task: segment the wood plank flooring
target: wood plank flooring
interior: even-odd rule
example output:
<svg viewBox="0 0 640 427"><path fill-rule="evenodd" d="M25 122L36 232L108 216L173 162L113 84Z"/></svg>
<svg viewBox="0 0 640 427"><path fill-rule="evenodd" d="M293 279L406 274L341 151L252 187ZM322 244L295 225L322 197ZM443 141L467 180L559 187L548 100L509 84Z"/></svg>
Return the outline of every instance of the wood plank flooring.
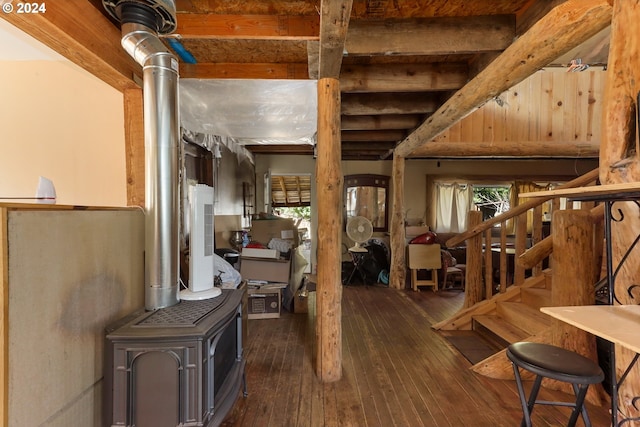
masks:
<svg viewBox="0 0 640 427"><path fill-rule="evenodd" d="M315 292L310 293L309 314L295 314L284 311L279 319L248 320L248 341L245 346L248 398L240 397L231 413L223 425L227 427L328 426L477 427L520 426L521 411L514 381L493 380L469 371L470 363L430 325L455 312L463 304L461 292L401 291L380 287L349 286L343 288L343 376L339 382L324 384L317 379L314 368L315 348ZM536 405L533 415L533 424L537 427L566 425L569 409ZM609 425L607 408L588 405L593 427ZM562 398L570 400L571 396L543 389L540 398L551 400Z"/></svg>

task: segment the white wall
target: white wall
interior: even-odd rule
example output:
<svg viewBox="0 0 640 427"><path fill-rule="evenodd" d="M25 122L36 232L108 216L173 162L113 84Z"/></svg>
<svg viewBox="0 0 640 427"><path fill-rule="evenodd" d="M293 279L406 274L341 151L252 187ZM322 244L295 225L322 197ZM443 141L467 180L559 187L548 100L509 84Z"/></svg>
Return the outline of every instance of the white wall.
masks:
<svg viewBox="0 0 640 427"><path fill-rule="evenodd" d="M11 60L7 55L0 55L0 129L0 197L34 197L40 175L52 180L56 188L58 204L107 206L126 206L126 185L123 101L121 93L60 56L52 53L50 60ZM14 39L9 39L0 31L0 43L14 43ZM9 24L0 19L3 30ZM30 43L38 43L30 38Z"/></svg>

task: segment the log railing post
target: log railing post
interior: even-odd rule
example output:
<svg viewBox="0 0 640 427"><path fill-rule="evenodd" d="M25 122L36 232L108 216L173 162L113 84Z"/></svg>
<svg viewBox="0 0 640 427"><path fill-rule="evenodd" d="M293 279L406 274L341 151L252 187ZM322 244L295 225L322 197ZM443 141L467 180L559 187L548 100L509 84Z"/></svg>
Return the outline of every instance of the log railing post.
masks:
<svg viewBox="0 0 640 427"><path fill-rule="evenodd" d="M342 367L341 299L342 295L341 270L342 202L343 180L341 168L340 111L340 91L339 80L332 78L323 78L318 81L318 123L316 177L318 210L317 279L316 302L317 307L316 318L316 373L322 382L332 382L341 379Z"/></svg>
<svg viewBox="0 0 640 427"><path fill-rule="evenodd" d="M597 280L592 267L595 252L594 245L594 227L589 212L584 210L561 210L553 213L553 239L554 266L552 273L551 306L570 306L591 305L595 304L595 292L594 285ZM552 335L552 344L580 353L592 359L597 361L597 352L595 339L589 333L559 320L553 318ZM591 389L591 395L589 399L592 403L598 403L598 399Z"/></svg>
<svg viewBox="0 0 640 427"><path fill-rule="evenodd" d="M465 299L463 308L467 308L472 306L484 299L482 269L483 256L482 243L483 238L482 234L477 234L467 241L465 279ZM482 213L479 211L469 211L467 215L469 227L474 227L482 222Z"/></svg>

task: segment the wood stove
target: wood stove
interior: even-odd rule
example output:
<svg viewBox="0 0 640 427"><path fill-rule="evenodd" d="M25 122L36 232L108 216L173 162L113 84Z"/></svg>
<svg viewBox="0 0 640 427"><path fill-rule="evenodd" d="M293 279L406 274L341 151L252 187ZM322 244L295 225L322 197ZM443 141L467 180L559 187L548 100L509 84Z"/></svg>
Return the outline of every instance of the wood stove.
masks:
<svg viewBox="0 0 640 427"><path fill-rule="evenodd" d="M176 305L150 312L138 311L108 327L106 337L104 406L105 426L168 427L204 426L210 427L219 425L232 407L242 386L246 396L246 387L244 375L242 302L244 289L233 290L223 289L222 295L211 299L195 301L182 301Z"/></svg>

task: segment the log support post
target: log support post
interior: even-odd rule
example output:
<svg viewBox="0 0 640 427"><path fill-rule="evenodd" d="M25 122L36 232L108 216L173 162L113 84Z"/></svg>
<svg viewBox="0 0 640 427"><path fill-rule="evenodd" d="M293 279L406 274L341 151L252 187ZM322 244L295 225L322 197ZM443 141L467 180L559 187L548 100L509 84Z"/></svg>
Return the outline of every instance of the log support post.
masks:
<svg viewBox="0 0 640 427"><path fill-rule="evenodd" d="M342 202L343 180L341 164L340 117L340 89L339 80L334 78L323 78L318 81L318 122L316 178L318 208L317 280L316 303L316 374L322 382L331 382L339 380L342 374L342 348L341 303L342 294L341 271Z"/></svg>
<svg viewBox="0 0 640 427"><path fill-rule="evenodd" d="M640 19L640 0L611 0L613 11L611 23L611 34L603 110L602 132L600 150L600 179L602 184L616 184L640 181L640 153L637 133L638 95L640 91L640 36L637 31L629 31L630 28L636 28ZM632 202L614 204L615 214L625 220L611 222L612 260L615 268L640 231L640 216L638 206ZM638 290L632 286L637 283L640 272L640 252L633 249L615 278L615 292L620 304L638 304ZM631 369L618 391L618 404L622 413L629 417L640 417L640 410L637 406L636 396L640 396L640 369ZM635 356L634 352L621 346L616 346L616 366L619 377Z"/></svg>
<svg viewBox="0 0 640 427"><path fill-rule="evenodd" d="M404 181L405 159L400 156L394 156L393 160L392 181L393 199L390 229L391 257L390 287L397 289L404 289L406 284L406 255L405 232L404 203Z"/></svg>

